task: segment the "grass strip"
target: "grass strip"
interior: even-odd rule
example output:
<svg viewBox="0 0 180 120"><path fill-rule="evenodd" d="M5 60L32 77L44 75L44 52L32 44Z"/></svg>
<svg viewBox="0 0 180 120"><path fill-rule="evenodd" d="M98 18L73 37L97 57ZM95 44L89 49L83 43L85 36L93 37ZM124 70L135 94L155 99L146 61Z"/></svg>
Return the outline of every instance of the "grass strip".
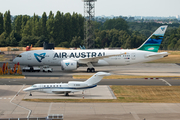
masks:
<svg viewBox="0 0 180 120"><path fill-rule="evenodd" d="M120 86L112 85L114 86L110 86L114 93L117 98L118 99L23 99L23 101L40 102L55 102L74 103L113 103L179 103L180 101L180 86Z"/></svg>
<svg viewBox="0 0 180 120"><path fill-rule="evenodd" d="M8 58L3 57L6 55L2 54L4 55L1 54L0 57L0 61L4 61L8 59Z"/></svg>
<svg viewBox="0 0 180 120"><path fill-rule="evenodd" d="M175 78L178 78L178 76L138 76L124 75L112 75L110 76L106 76L102 78L105 79L128 79L143 78L173 78L171 77ZM76 79L87 79L91 77L93 75L73 75L73 78ZM180 74L179 77L180 79Z"/></svg>
<svg viewBox="0 0 180 120"><path fill-rule="evenodd" d="M6 78L7 79L24 79L25 76L23 75L0 75L0 80L1 78L4 79Z"/></svg>

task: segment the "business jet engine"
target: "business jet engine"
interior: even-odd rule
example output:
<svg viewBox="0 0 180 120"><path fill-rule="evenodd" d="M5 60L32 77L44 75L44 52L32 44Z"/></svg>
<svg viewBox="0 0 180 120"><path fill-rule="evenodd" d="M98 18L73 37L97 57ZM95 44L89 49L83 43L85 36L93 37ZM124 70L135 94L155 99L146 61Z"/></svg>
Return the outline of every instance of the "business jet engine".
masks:
<svg viewBox="0 0 180 120"><path fill-rule="evenodd" d="M68 70L66 71L71 70L76 70L79 66L77 62L78 61L68 60L65 60L61 61L61 69L64 70Z"/></svg>
<svg viewBox="0 0 180 120"><path fill-rule="evenodd" d="M79 88L88 87L88 84L87 84L83 82L73 81L69 81L68 84L69 87L74 88Z"/></svg>

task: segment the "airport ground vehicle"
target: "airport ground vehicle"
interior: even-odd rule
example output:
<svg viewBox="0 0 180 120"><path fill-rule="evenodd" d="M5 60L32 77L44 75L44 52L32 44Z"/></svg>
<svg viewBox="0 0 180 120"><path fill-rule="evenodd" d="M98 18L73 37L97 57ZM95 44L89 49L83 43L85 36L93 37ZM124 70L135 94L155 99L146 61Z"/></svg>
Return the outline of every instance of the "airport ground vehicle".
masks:
<svg viewBox="0 0 180 120"><path fill-rule="evenodd" d="M43 66L42 70L44 71L42 72L52 72L53 70L53 68L51 68L48 66Z"/></svg>
<svg viewBox="0 0 180 120"><path fill-rule="evenodd" d="M29 67L23 67L22 70L24 72L40 72L40 67L31 67L27 66Z"/></svg>

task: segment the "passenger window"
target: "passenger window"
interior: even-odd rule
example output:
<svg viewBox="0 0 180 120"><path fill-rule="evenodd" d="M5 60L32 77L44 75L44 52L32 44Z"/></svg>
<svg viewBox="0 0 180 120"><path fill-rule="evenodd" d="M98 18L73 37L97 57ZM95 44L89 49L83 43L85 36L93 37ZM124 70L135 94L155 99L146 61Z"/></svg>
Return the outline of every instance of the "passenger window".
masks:
<svg viewBox="0 0 180 120"><path fill-rule="evenodd" d="M55 87L55 85L52 86Z"/></svg>

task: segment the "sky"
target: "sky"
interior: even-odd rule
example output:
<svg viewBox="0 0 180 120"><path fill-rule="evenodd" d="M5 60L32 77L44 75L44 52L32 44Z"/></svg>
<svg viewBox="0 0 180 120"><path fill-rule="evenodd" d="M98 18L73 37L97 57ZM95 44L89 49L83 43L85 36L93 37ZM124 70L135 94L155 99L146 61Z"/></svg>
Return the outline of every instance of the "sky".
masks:
<svg viewBox="0 0 180 120"><path fill-rule="evenodd" d="M180 0L98 0L95 4L95 16L103 16L101 15L110 16L112 15L117 16L155 16L164 17L180 15ZM69 12L70 13L76 12L76 13L84 15L84 3L80 0L0 0L0 13L4 13L10 9L11 15L28 15L33 16L34 13L40 16L41 16L45 11L48 16L50 11L52 11L55 15L57 11L59 11L65 13Z"/></svg>

